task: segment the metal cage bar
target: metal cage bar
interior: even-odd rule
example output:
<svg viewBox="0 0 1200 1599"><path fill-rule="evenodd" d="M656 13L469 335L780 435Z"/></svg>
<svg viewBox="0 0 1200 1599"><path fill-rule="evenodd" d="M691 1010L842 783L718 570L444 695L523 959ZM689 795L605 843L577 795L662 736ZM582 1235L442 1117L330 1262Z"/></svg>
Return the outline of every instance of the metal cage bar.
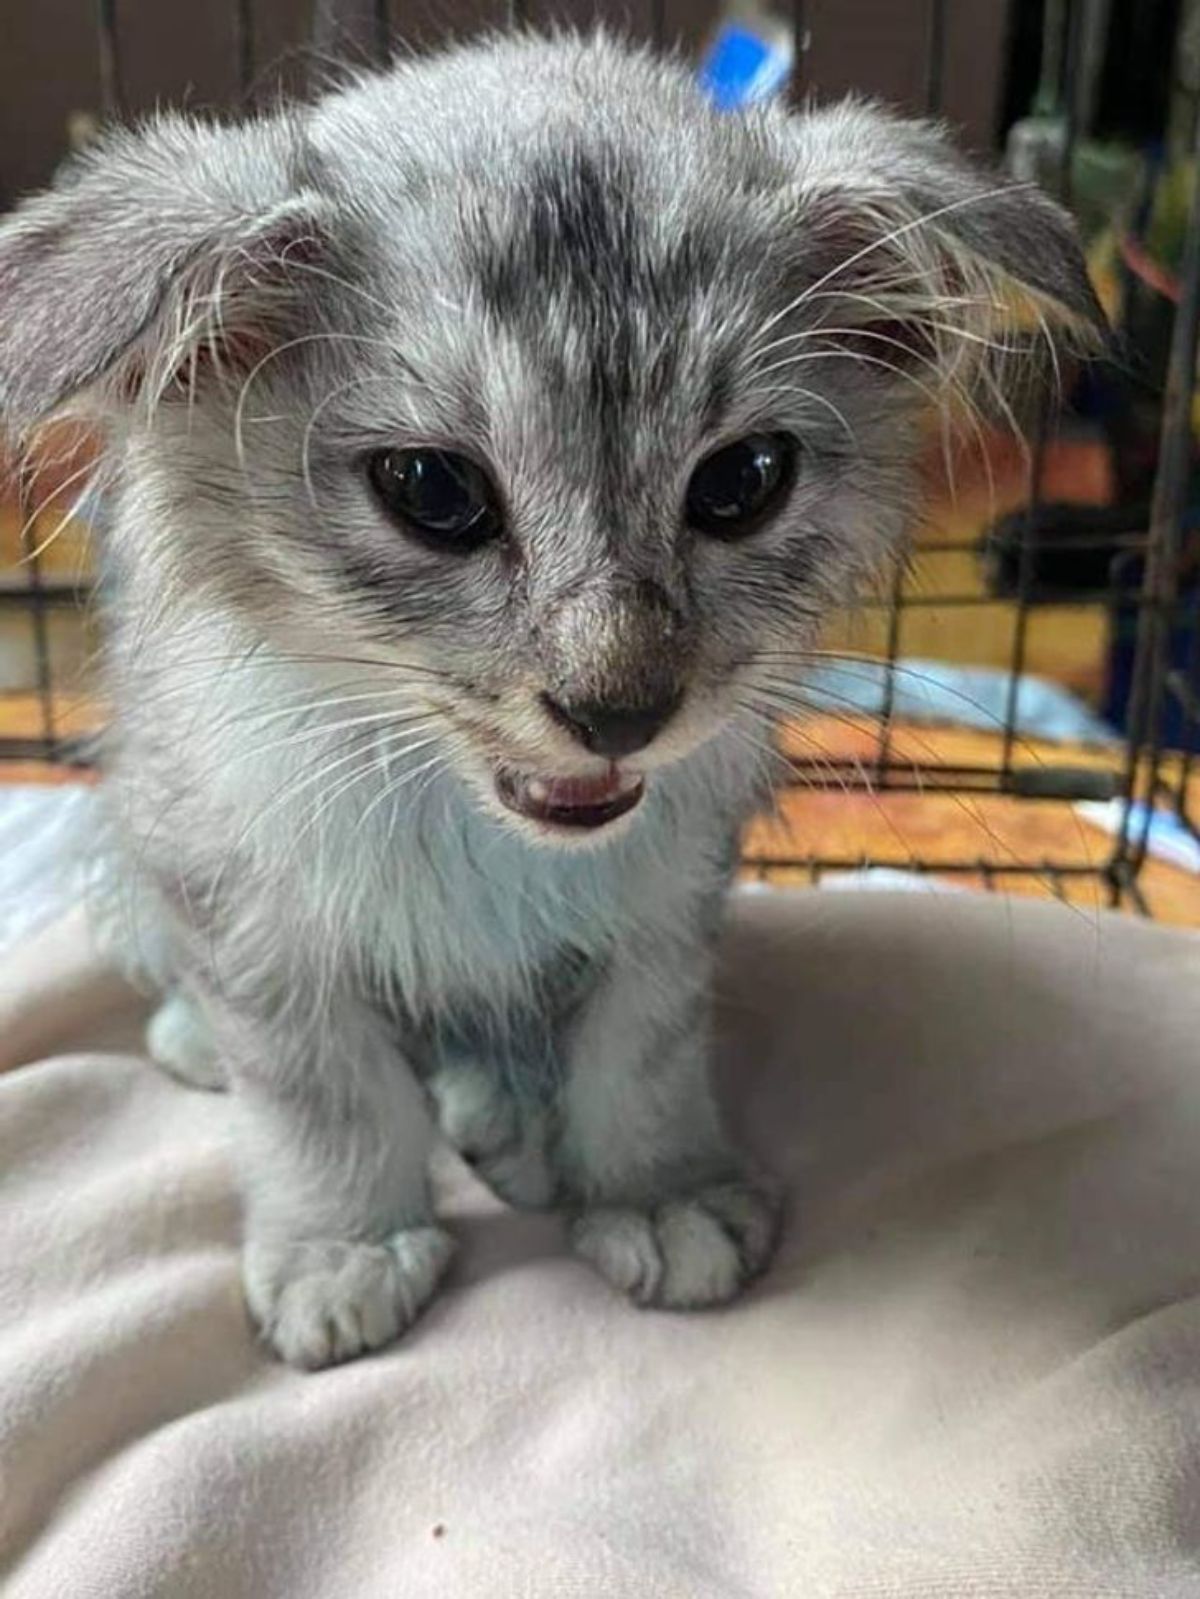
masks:
<svg viewBox="0 0 1200 1599"><path fill-rule="evenodd" d="M38 545L37 522L29 470L22 464L17 473L20 532L27 576L28 609L35 666L35 684L41 733L31 741L38 756L48 760L55 759L58 745L50 633L41 564L41 552Z"/></svg>
<svg viewBox="0 0 1200 1599"><path fill-rule="evenodd" d="M117 12L117 0L97 0L97 24L98 62L101 106L105 116L118 116L123 111L125 101L121 69Z"/></svg>
<svg viewBox="0 0 1200 1599"><path fill-rule="evenodd" d="M1032 607L1033 565L1037 548L1038 517L1041 510L1046 458L1053 428L1052 402L1049 394L1040 406L1030 465L1029 489L1018 559L1018 589L1003 731L1001 765L1007 781L1012 779L1017 736L1018 695L1027 660L1029 624ZM1076 102L1076 81L1080 63L1082 6L1078 0L1068 0L1063 14L1063 52L1064 70L1060 93L1067 108L1065 137L1057 183L1058 197L1066 206L1071 198L1071 174L1078 131L1074 109Z"/></svg>
<svg viewBox="0 0 1200 1599"><path fill-rule="evenodd" d="M1162 723L1167 694L1172 630L1177 611L1178 581L1183 551L1184 520L1193 458L1193 407L1200 328L1200 130L1199 116L1193 134L1193 175L1181 277L1181 297L1174 323L1163 409L1158 466L1153 493L1142 597L1143 606L1131 697L1130 733L1122 824L1112 870L1122 883L1132 882L1146 859L1151 809L1161 788ZM1133 806L1140 798L1145 808L1136 830L1133 825Z"/></svg>
<svg viewBox="0 0 1200 1599"><path fill-rule="evenodd" d="M888 625L885 648L885 669L874 770L877 783L884 783L891 756L896 687L896 670L900 655L908 565L907 552L897 556L892 573L888 606ZM924 105L925 114L933 118L941 113L942 105L946 27L946 0L927 0L927 20Z"/></svg>
<svg viewBox="0 0 1200 1599"><path fill-rule="evenodd" d="M249 96L254 81L255 61L255 43L254 10L252 0L233 0L232 23L232 47L234 78L240 98L244 100Z"/></svg>
<svg viewBox="0 0 1200 1599"><path fill-rule="evenodd" d="M791 0L790 18L792 34L793 56L791 91L791 99L794 104L801 104L808 87L807 78L807 59L809 47L808 0Z"/></svg>

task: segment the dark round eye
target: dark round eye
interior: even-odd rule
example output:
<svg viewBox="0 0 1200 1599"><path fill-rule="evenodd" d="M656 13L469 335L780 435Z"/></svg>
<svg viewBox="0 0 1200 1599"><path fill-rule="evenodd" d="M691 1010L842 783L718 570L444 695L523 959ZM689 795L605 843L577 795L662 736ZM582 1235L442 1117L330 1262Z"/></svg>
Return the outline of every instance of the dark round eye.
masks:
<svg viewBox="0 0 1200 1599"><path fill-rule="evenodd" d="M473 462L458 454L432 449L387 449L374 452L367 458L367 473L373 489L385 510L427 543L455 551L470 551L497 534L502 524L496 493L486 474Z"/></svg>
<svg viewBox="0 0 1200 1599"><path fill-rule="evenodd" d="M777 434L752 434L709 455L695 468L686 493L686 513L688 522L697 529L720 538L734 538L755 530L764 516L783 499L791 485L795 462L795 444L788 436Z"/></svg>

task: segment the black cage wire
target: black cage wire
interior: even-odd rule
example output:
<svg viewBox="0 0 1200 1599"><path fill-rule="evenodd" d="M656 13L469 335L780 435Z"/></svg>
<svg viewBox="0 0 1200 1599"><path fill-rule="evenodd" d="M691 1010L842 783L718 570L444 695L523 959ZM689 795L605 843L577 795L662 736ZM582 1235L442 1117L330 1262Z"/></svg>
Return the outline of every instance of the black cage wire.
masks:
<svg viewBox="0 0 1200 1599"><path fill-rule="evenodd" d="M881 699L869 754L840 758L792 756L795 782L847 790L1008 796L1033 806L1116 800L1119 819L1104 855L1087 860L914 853L896 863L925 874L975 876L988 888L1023 877L1039 877L1064 898L1069 878L1093 878L1110 903L1148 911L1138 880L1147 856L1151 810L1164 805L1200 841L1200 821L1188 809L1189 782L1200 736L1200 584L1192 571L1191 508L1196 454L1193 442L1200 298L1200 207L1189 193L1180 263L1170 295L1174 307L1157 380L1142 374L1152 391L1158 443L1139 498L1131 489L1125 516L1087 519L1043 503L1045 456L1057 422L1048 405L1043 410L1027 453L1029 496L1025 508L996 527L982 553L978 541L939 544L939 554L982 557L992 571L992 590L923 594L913 588L904 556L871 606L881 615ZM909 619L917 608L991 606L999 593L1011 604L1011 644L1005 668L1007 687L993 761L923 763L896 745L897 678ZM1107 764L1029 757L1019 718L1019 689L1026 669L1031 623L1049 595L1055 605L1102 608L1112 637L1123 628L1127 636L1123 748ZM0 577L0 615L28 621L37 725L24 731L0 733L0 762L87 763L86 744L59 722L64 685L50 644L54 613L80 605L79 582L44 571L29 477L21 474L18 497L25 550L19 568ZM1049 184L1069 205L1078 126L1079 86L1098 13L1108 26L1110 0L1043 0L1043 22L1061 29L1049 70L1063 117ZM305 15L314 58L385 63L406 35L400 0L316 0ZM101 115L118 119L126 112L125 54L138 20L115 0L96 0L94 14ZM263 84L259 6L252 0L213 0L226 28L231 75L242 103L251 104ZM922 109L935 117L944 111L949 0L914 0L923 37ZM748 854L747 869L763 876L785 868L811 877L872 864L866 856L839 858L816 851ZM809 0L791 0L792 96L802 101L812 88L806 73L821 9ZM1187 100L1192 180L1200 167L1200 127L1193 85L1175 81ZM641 32L670 45L666 0L650 0ZM483 20L515 27L531 21L525 0L509 0L501 14ZM1056 556L1070 553L1069 576L1056 575ZM1130 308L1128 274L1119 278L1123 310Z"/></svg>

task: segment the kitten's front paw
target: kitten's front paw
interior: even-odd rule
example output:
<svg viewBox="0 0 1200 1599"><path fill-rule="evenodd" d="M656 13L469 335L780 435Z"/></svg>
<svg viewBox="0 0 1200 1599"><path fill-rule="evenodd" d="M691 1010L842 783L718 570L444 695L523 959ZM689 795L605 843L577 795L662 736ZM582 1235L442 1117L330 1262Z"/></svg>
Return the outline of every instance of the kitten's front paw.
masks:
<svg viewBox="0 0 1200 1599"><path fill-rule="evenodd" d="M572 1247L611 1283L640 1305L677 1309L692 1309L727 1302L766 1267L776 1243L779 1201L768 1189L740 1181L712 1186L667 1200L652 1210L602 1206L583 1213L572 1229Z"/></svg>
<svg viewBox="0 0 1200 1599"><path fill-rule="evenodd" d="M243 1274L248 1307L262 1334L284 1361L309 1370L345 1361L390 1343L414 1321L434 1290L454 1250L447 1232L433 1225L403 1229L382 1243L318 1240L282 1245L248 1242L244 1251Z"/></svg>

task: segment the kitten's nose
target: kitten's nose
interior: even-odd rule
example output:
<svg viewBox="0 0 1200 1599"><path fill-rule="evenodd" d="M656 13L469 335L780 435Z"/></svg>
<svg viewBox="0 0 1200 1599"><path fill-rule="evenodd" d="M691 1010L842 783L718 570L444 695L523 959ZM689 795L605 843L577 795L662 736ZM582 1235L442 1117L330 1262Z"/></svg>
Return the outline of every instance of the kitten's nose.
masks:
<svg viewBox="0 0 1200 1599"><path fill-rule="evenodd" d="M616 705L597 701L559 702L546 693L542 695L543 703L550 714L590 751L615 760L636 752L648 745L677 710L682 698L680 691L650 703L637 706Z"/></svg>

